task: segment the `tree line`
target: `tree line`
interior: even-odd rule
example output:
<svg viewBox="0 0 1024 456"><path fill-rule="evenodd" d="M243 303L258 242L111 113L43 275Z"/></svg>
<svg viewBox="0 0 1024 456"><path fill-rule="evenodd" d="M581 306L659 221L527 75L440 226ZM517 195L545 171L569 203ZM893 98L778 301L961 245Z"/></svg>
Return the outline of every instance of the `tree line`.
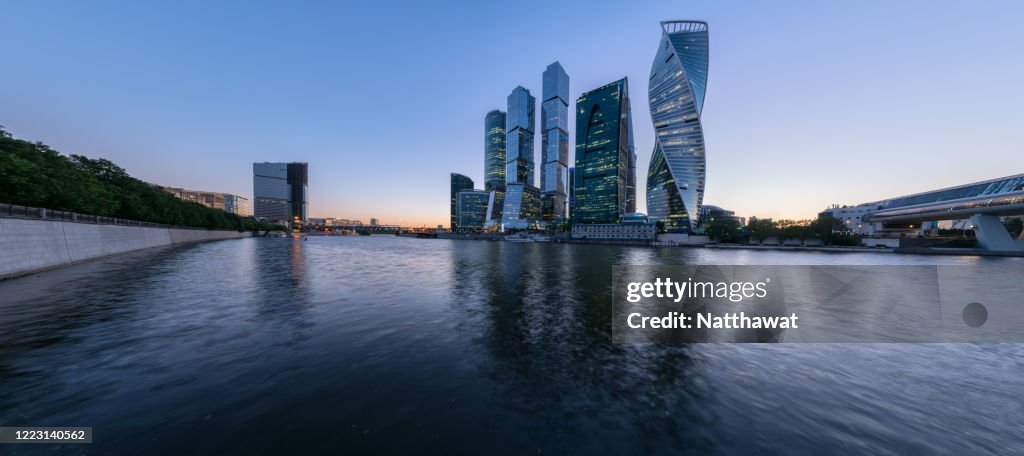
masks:
<svg viewBox="0 0 1024 456"><path fill-rule="evenodd" d="M42 143L16 139L0 125L0 202L12 204L75 212L79 213L180 226L213 229L235 229L239 231L270 230L285 230L282 226L270 224L187 201L181 200L157 186L132 177L122 168L107 159L92 159L79 155L64 155Z"/></svg>
<svg viewBox="0 0 1024 456"><path fill-rule="evenodd" d="M860 237L851 232L841 220L830 216L821 216L813 220L777 220L751 218L746 227L741 227L735 219L722 218L710 220L704 227L705 233L711 239L724 243L737 243L748 239L763 243L766 239L774 237L782 244L787 240L798 240L802 243L809 239L817 239L826 245L855 246L860 245Z"/></svg>

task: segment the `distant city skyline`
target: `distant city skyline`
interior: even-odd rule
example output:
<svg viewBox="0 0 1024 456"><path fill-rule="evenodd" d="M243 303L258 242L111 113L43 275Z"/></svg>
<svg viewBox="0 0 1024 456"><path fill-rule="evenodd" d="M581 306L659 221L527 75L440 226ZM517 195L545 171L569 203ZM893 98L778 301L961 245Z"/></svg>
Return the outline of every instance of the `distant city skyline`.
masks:
<svg viewBox="0 0 1024 456"><path fill-rule="evenodd" d="M840 5L814 2L729 4L664 2L597 9L591 4L524 2L516 23L501 21L501 5L476 4L455 10L417 3L398 5L224 5L193 3L141 4L19 3L5 5L7 58L19 70L0 73L0 123L16 137L43 142L64 153L111 159L136 177L158 185L237 194L252 199L252 162L309 162L309 216L380 220L410 226L449 224L445 177L456 171L484 184L481 120L492 109L505 109L505 95L518 85L542 95L542 71L557 60L573 78L568 99L623 76L632 80L638 211L646 212L646 177L655 137L645 93L661 20L694 19L709 22L712 48L707 87L708 103L701 115L707 147L707 190L702 202L729 209L744 217L810 218L831 204L855 204L1019 173L1024 139L1018 106L1023 105L1024 33L1017 24L1024 5L1010 1L979 4L879 1ZM617 33L605 33L586 25L615 22ZM533 161L543 165L538 130ZM569 137L575 137L575 120L570 116Z"/></svg>

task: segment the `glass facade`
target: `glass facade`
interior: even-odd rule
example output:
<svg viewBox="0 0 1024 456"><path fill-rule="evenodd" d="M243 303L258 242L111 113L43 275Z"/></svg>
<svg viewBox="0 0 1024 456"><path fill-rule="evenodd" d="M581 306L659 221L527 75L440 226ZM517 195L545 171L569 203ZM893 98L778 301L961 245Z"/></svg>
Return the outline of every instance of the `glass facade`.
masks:
<svg viewBox="0 0 1024 456"><path fill-rule="evenodd" d="M704 100L708 65L708 25L700 21L673 21L661 23L663 33L658 52L652 65L649 87L650 112L655 129L656 141L648 171L647 194L647 209L651 220L663 222L669 232L695 232L703 199L706 172L705 147L700 117Z"/></svg>
<svg viewBox="0 0 1024 456"><path fill-rule="evenodd" d="M307 221L308 217L308 163L288 163L287 168L287 183L290 189L290 195L289 204L291 211L292 220Z"/></svg>
<svg viewBox="0 0 1024 456"><path fill-rule="evenodd" d="M450 173L450 230L456 233L459 229L458 205L457 200L459 193L465 190L473 190L474 183L471 178L461 174L455 173Z"/></svg>
<svg viewBox="0 0 1024 456"><path fill-rule="evenodd" d="M536 121L535 114L536 100L527 89L517 86L507 98L508 108L506 116L506 190L503 196L501 222L505 227L527 227L540 218L540 205L539 190L534 184L534 134Z"/></svg>
<svg viewBox="0 0 1024 456"><path fill-rule="evenodd" d="M506 114L499 110L492 110L485 116L485 189L490 191L503 188L506 181L505 169L506 159L506 132L505 128Z"/></svg>
<svg viewBox="0 0 1024 456"><path fill-rule="evenodd" d="M555 62L548 66L543 75L542 130L542 156L541 179L542 219L546 221L560 221L566 217L566 204L568 180L568 108L569 78L559 62Z"/></svg>
<svg viewBox="0 0 1024 456"><path fill-rule="evenodd" d="M536 101L529 91L521 86L517 86L507 98L508 108L506 119L506 183L520 183L534 186L534 156L535 110Z"/></svg>
<svg viewBox="0 0 1024 456"><path fill-rule="evenodd" d="M943 189L885 200L874 203L869 203L865 205L877 205L878 209L889 209L955 200L967 198L986 196L995 196L1010 193L1024 191L1024 174L1021 174L1002 178Z"/></svg>
<svg viewBox="0 0 1024 456"><path fill-rule="evenodd" d="M240 216L251 216L248 199L237 195L229 194L224 194L224 210Z"/></svg>
<svg viewBox="0 0 1024 456"><path fill-rule="evenodd" d="M468 231L480 230L484 228L487 222L491 217L491 211L494 200L494 191L468 190L457 193L458 230L463 232Z"/></svg>
<svg viewBox="0 0 1024 456"><path fill-rule="evenodd" d="M253 164L254 204L253 210L255 218L273 221L306 221L308 217L308 163L274 163L264 162Z"/></svg>
<svg viewBox="0 0 1024 456"><path fill-rule="evenodd" d="M575 187L574 182L575 172L575 168L568 168L568 181L569 185L568 188L569 196L568 194L567 212L567 216L570 221L573 217L573 213L575 202Z"/></svg>
<svg viewBox="0 0 1024 456"><path fill-rule="evenodd" d="M504 229L522 229L533 228L536 222L540 217L540 191L535 187L523 184L507 184L505 194L502 223Z"/></svg>
<svg viewBox="0 0 1024 456"><path fill-rule="evenodd" d="M495 191L495 205L489 220L495 223L500 223L503 198L506 180L505 168L506 164L506 113L499 110L493 110L488 112L485 118L485 190Z"/></svg>
<svg viewBox="0 0 1024 456"><path fill-rule="evenodd" d="M576 148L572 218L573 224L618 223L622 214L626 213L629 196L630 169L635 169L630 149L631 127L631 113L629 107L628 80L624 78L617 81L581 95L576 104Z"/></svg>
<svg viewBox="0 0 1024 456"><path fill-rule="evenodd" d="M626 212L631 213L636 211L636 167L637 157L634 144L633 135L633 129L630 124L628 131L628 145L629 161L626 186L627 187L626 200ZM627 102L627 115L631 120L631 110Z"/></svg>

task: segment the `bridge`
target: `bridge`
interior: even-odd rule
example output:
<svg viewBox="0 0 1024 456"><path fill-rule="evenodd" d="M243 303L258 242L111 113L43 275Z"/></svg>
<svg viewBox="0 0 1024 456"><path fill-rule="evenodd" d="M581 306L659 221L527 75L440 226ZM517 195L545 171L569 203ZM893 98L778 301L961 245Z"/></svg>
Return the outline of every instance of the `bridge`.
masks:
<svg viewBox="0 0 1024 456"><path fill-rule="evenodd" d="M1001 222L999 217L1024 215L1024 173L1011 176L895 198L848 208L850 213L858 213L859 222L889 226L936 221L970 219L973 226L979 245L986 250L1024 252L1024 240L1012 238Z"/></svg>

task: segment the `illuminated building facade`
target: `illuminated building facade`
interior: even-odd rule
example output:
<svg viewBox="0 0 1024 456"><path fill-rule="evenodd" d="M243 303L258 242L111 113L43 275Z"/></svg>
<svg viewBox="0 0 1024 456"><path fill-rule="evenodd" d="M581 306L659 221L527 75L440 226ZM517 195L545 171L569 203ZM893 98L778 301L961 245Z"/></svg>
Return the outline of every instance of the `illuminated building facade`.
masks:
<svg viewBox="0 0 1024 456"><path fill-rule="evenodd" d="M542 219L546 221L562 221L566 216L566 204L568 180L568 118L569 78L560 63L556 61L547 67L543 74L542 109L542 144L541 195Z"/></svg>
<svg viewBox="0 0 1024 456"><path fill-rule="evenodd" d="M489 219L493 223L500 223L506 182L506 113L499 110L492 110L485 115L485 190L495 192L494 204Z"/></svg>
<svg viewBox="0 0 1024 456"><path fill-rule="evenodd" d="M474 185L472 179L464 175L456 173L450 173L450 230L456 233L459 229L458 204L457 198L459 193L465 190L472 190Z"/></svg>
<svg viewBox="0 0 1024 456"><path fill-rule="evenodd" d="M624 78L581 95L576 103L576 148L572 218L573 224L618 223L622 215L627 212L629 201L635 201L635 194L630 196L629 182L636 182L628 176L630 171L636 169L631 152L631 116L628 93L628 80Z"/></svg>
<svg viewBox="0 0 1024 456"><path fill-rule="evenodd" d="M506 187L504 206L503 210L502 223L506 229L524 229L536 227L536 223L540 218L540 193L538 188L524 184L515 184L509 183Z"/></svg>
<svg viewBox="0 0 1024 456"><path fill-rule="evenodd" d="M534 132L536 122L535 113L536 100L527 89L517 86L507 98L508 109L506 116L506 187L501 218L502 225L506 228L529 228L540 218L540 191L534 184Z"/></svg>
<svg viewBox="0 0 1024 456"><path fill-rule="evenodd" d="M708 70L708 25L701 21L669 21L661 23L662 35L658 51L651 68L649 87L650 111L655 130L655 144L648 172L647 189L647 211L652 220L662 222L666 230L672 232L694 232L697 226L704 193L706 171L705 146L701 120Z"/></svg>
<svg viewBox="0 0 1024 456"><path fill-rule="evenodd" d="M458 231L462 232L480 230L484 228L487 220L491 219L491 209L494 203L494 192L483 190L465 190L458 193L457 198L458 226Z"/></svg>

